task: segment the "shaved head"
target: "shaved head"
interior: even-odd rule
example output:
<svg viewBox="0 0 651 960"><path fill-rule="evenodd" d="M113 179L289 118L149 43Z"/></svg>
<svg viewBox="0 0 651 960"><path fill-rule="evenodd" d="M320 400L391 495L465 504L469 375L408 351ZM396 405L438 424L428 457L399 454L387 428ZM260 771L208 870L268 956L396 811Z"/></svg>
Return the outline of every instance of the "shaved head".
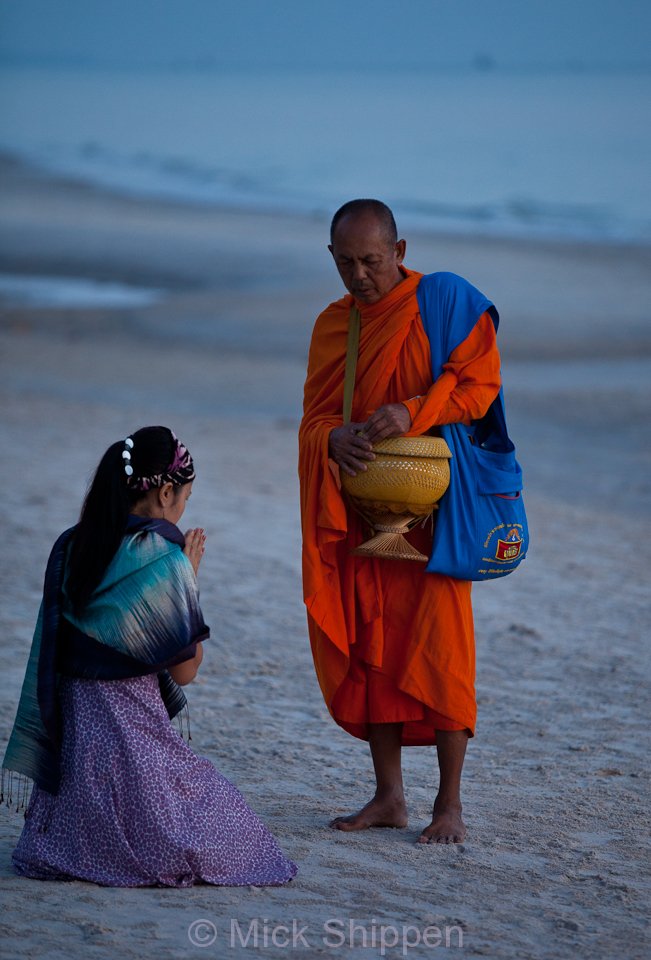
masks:
<svg viewBox="0 0 651 960"><path fill-rule="evenodd" d="M398 239L396 223L392 212L386 204L376 199L356 199L348 202L338 209L332 219L330 231L330 240L332 244L339 224L342 220L349 218L356 218L360 216L376 218L382 229L382 233L386 236L387 244L393 247Z"/></svg>
<svg viewBox="0 0 651 960"><path fill-rule="evenodd" d="M330 252L346 288L359 303L375 304L405 277L401 269L406 247L405 240L398 240L395 222L391 210L381 201L369 199L361 199L348 202L337 211L332 220Z"/></svg>

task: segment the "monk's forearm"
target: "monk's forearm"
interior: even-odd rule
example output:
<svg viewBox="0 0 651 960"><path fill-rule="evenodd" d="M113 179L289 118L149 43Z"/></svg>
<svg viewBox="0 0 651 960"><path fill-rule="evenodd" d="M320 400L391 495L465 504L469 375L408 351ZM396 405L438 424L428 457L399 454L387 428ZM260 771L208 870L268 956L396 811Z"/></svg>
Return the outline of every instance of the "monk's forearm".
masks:
<svg viewBox="0 0 651 960"><path fill-rule="evenodd" d="M451 396L440 412L435 425L441 425L455 423L463 423L468 424L472 421L480 419L486 414L491 404L499 392L499 383L498 384L484 385L480 388L461 385Z"/></svg>
<svg viewBox="0 0 651 960"><path fill-rule="evenodd" d="M444 372L432 386L426 394L412 398L403 402L410 414L412 422L409 433L414 433L415 427L419 427L425 419L431 420L430 426L434 425L435 420L444 406L448 402L458 380L452 373ZM417 432L422 433L423 429Z"/></svg>
<svg viewBox="0 0 651 960"><path fill-rule="evenodd" d="M480 383L469 381L458 383L453 373L445 372L435 383L425 397L413 398L405 403L412 417L412 424L408 435L415 436L420 435L433 427L454 423L469 423L484 416L499 391L500 382Z"/></svg>
<svg viewBox="0 0 651 960"><path fill-rule="evenodd" d="M468 337L452 353L441 374L424 396L410 399L405 403L412 418L410 435L419 435L436 426L454 423L469 423L484 416L498 393L501 384L500 363L492 320L488 313L483 313Z"/></svg>
<svg viewBox="0 0 651 960"><path fill-rule="evenodd" d="M310 514L319 526L336 528L333 515L338 513L342 500L340 491L339 468L330 457L329 442L332 429L341 425L341 418L321 417L308 420L304 418L299 431L299 457L298 470L300 482L302 517L305 521L306 512Z"/></svg>
<svg viewBox="0 0 651 960"><path fill-rule="evenodd" d="M315 458L320 461L328 459L329 451L329 440L331 431L342 424L342 418L324 417L316 417L312 418L304 417L299 428L298 437L299 459L299 474L303 475L315 464Z"/></svg>

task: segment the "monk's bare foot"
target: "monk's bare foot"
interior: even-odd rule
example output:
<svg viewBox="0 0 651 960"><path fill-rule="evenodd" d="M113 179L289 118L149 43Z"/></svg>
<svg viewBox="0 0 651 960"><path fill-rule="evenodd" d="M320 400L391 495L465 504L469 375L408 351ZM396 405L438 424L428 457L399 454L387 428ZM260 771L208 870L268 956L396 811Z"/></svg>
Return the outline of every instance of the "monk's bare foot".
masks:
<svg viewBox="0 0 651 960"><path fill-rule="evenodd" d="M403 794L383 798L376 795L359 812L346 816L340 816L331 821L329 825L332 829L344 831L357 831L375 827L404 828L408 823L406 806Z"/></svg>
<svg viewBox="0 0 651 960"><path fill-rule="evenodd" d="M462 808L460 803L445 804L437 801L434 806L432 823L424 829L418 840L421 844L440 843L446 844L463 842L466 834L466 828L461 816Z"/></svg>

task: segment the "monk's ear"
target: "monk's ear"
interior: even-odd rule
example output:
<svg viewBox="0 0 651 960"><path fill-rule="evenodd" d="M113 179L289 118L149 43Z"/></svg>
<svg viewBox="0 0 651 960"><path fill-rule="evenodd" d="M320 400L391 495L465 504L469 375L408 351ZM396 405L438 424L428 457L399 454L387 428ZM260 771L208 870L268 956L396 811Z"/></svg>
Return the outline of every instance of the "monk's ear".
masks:
<svg viewBox="0 0 651 960"><path fill-rule="evenodd" d="M328 244L328 249L331 254L333 257L334 258L333 248L332 244Z"/></svg>
<svg viewBox="0 0 651 960"><path fill-rule="evenodd" d="M403 238L396 243L395 251L396 253L396 261L398 265L401 265L405 257L406 249L406 242Z"/></svg>

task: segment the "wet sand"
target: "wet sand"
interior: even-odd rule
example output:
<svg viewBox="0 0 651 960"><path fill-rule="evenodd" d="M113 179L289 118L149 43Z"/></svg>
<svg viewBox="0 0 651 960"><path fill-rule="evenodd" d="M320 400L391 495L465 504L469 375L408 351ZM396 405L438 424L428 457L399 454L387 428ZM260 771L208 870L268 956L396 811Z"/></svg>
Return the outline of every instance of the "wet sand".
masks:
<svg viewBox="0 0 651 960"><path fill-rule="evenodd" d="M243 792L300 868L295 882L279 889L114 890L83 883L40 883L15 877L9 859L20 830L20 817L3 807L0 816L0 883L4 896L3 939L7 957L97 957L278 956L291 949L273 925L305 927L292 956L379 956L381 927L396 928L399 943L385 954L401 956L404 926L408 956L430 956L434 947L408 945L435 923L456 955L504 958L643 957L651 851L644 805L649 793L647 710L649 613L651 329L647 318L651 279L648 249L409 235L409 267L458 271L488 293L499 306L509 422L525 471L533 550L520 571L503 582L475 585L479 722L466 762L464 798L468 837L462 846L416 847L437 783L434 750L414 747L404 753L410 824L406 830L344 835L327 830L327 820L366 801L373 784L367 749L331 723L314 678L301 599L296 439L307 345L315 313L342 289L326 251L326 220L218 210L117 197L71 182L55 182L5 161L0 192L0 271L120 282L160 288L165 296L152 306L76 309L0 304L0 426L5 465L0 660L5 680L1 727L6 740L17 702L49 550L58 532L75 521L88 477L107 444L146 423L168 423L189 444L200 472L185 520L205 526L210 540L200 576L204 613L213 630L199 679L189 688L194 749L210 758Z"/></svg>

